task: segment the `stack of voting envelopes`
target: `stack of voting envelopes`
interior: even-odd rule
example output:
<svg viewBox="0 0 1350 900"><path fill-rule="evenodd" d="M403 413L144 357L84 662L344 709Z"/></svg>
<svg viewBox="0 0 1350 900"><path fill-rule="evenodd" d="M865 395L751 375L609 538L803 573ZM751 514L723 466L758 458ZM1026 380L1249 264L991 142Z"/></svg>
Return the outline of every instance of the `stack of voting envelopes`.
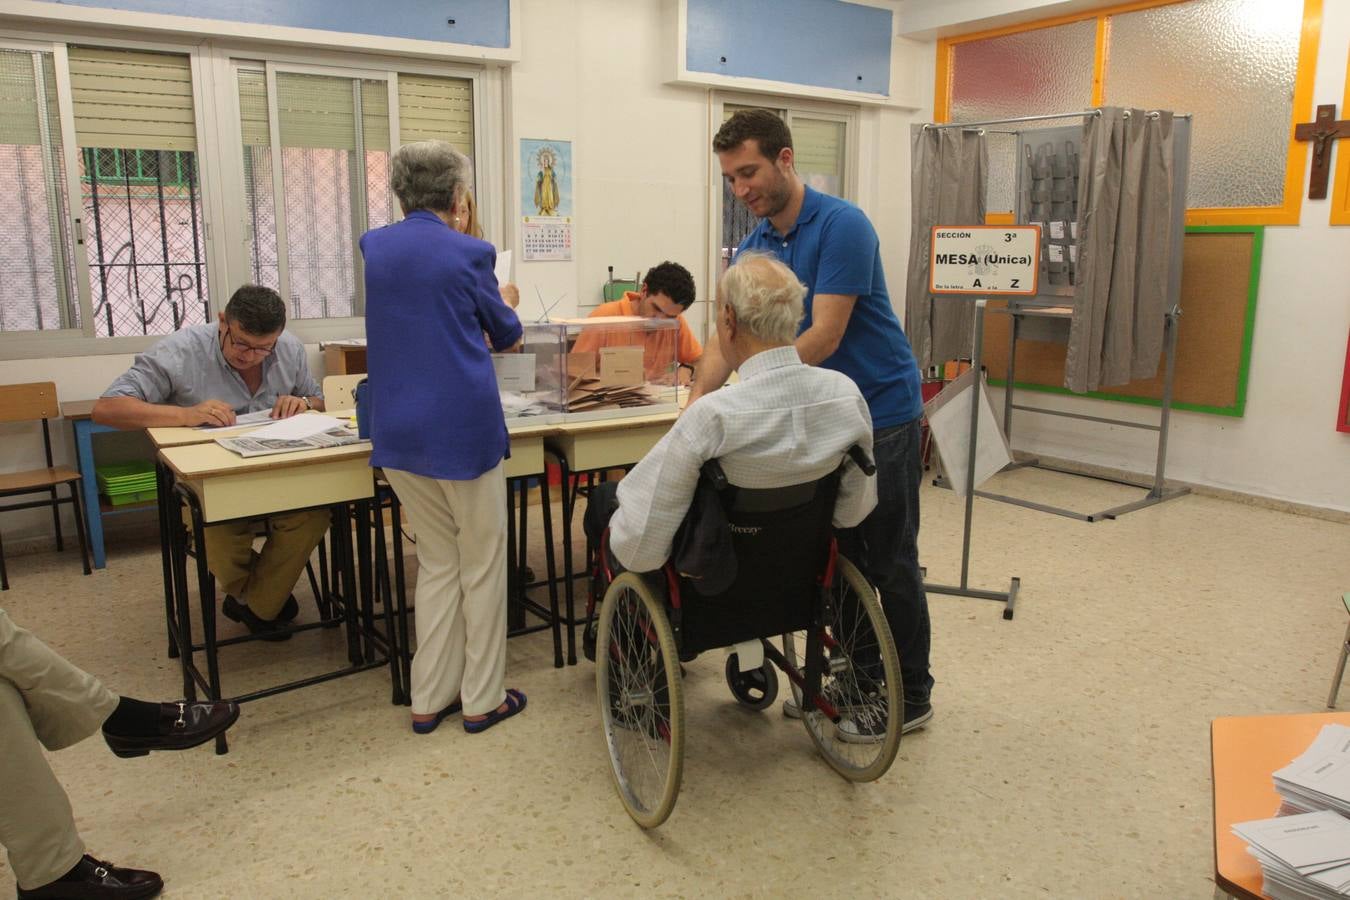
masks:
<svg viewBox="0 0 1350 900"><path fill-rule="evenodd" d="M1262 891L1275 900L1303 900L1307 898L1334 900L1350 896L1350 820L1328 810L1234 824L1233 831L1248 843L1248 851L1260 861L1263 877Z"/></svg>
<svg viewBox="0 0 1350 900"><path fill-rule="evenodd" d="M1284 802L1283 812L1308 812L1318 810L1331 810L1350 818L1350 726L1331 724L1325 726L1307 750L1285 767L1273 773L1275 787Z"/></svg>

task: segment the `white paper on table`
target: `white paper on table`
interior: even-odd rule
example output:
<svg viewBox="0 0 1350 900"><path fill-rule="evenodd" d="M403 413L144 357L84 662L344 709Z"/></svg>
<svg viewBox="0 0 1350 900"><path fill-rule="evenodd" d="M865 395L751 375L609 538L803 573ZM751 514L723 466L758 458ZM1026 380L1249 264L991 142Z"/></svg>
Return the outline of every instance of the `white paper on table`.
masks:
<svg viewBox="0 0 1350 900"><path fill-rule="evenodd" d="M494 270L494 274L499 285L509 283L511 279L510 275L512 259L512 250L506 250L498 253Z"/></svg>
<svg viewBox="0 0 1350 900"><path fill-rule="evenodd" d="M531 353L493 353L492 359L499 391L530 392L535 391L536 381L536 355Z"/></svg>
<svg viewBox="0 0 1350 900"><path fill-rule="evenodd" d="M197 430L208 431L217 433L240 428L250 427L271 421L271 409L264 409L236 416L236 421L234 425L227 426L213 425L204 425L196 426Z"/></svg>
<svg viewBox="0 0 1350 900"><path fill-rule="evenodd" d="M301 414L277 421L250 434L249 438L260 439L303 439L332 429L345 427L344 423L331 416L319 414Z"/></svg>
<svg viewBox="0 0 1350 900"><path fill-rule="evenodd" d="M976 371L969 369L945 386L942 391L925 405L925 412L931 433L939 449L943 470L955 494L964 497L966 493L969 460L971 412L971 390L976 383ZM974 480L976 488L1012 462L1011 453L994 413L987 387L980 378L980 399Z"/></svg>

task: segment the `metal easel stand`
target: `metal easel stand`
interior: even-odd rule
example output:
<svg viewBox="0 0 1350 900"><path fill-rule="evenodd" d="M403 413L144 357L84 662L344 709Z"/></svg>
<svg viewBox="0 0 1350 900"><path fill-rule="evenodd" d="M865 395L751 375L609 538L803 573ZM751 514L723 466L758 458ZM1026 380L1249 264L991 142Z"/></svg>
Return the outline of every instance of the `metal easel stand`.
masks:
<svg viewBox="0 0 1350 900"><path fill-rule="evenodd" d="M925 592L1004 602L1003 619L1013 619L1015 602L1020 586L1020 578L1012 576L1009 591L1001 592L969 587L969 568L974 497L979 492L969 489L965 496L963 540L960 585L944 585L925 582ZM976 458L980 404L983 380L980 376L985 313L988 300L982 298L975 301L975 327L972 365L975 375L971 398L970 438L967 459L967 485L972 488L975 482Z"/></svg>
<svg viewBox="0 0 1350 900"><path fill-rule="evenodd" d="M982 497L1088 522L1109 519L1191 493L1189 488L1165 488L1165 468L1173 388L1179 307L1173 307L1165 316L1165 370L1160 420L1158 425L1086 415L1013 403L1016 343L1021 315L1037 315L1033 312L1008 310L1011 320L1004 408L1004 432L1010 441L1012 409L1157 432L1159 436L1154 476L1151 485L1107 476L1095 475L1043 463L1034 458L1015 463L1005 469L1036 468L1148 490L1145 498L1089 514L1041 503L989 492L975 492Z"/></svg>

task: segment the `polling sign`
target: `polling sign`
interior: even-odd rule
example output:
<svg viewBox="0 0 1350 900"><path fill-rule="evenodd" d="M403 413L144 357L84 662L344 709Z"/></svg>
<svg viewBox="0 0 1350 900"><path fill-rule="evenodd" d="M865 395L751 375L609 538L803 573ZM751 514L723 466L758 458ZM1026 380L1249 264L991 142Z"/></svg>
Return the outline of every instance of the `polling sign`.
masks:
<svg viewBox="0 0 1350 900"><path fill-rule="evenodd" d="M1040 263L1040 227L1036 225L1011 225L947 226L938 225L932 228L930 271L930 289L932 293L995 295L1036 295Z"/></svg>

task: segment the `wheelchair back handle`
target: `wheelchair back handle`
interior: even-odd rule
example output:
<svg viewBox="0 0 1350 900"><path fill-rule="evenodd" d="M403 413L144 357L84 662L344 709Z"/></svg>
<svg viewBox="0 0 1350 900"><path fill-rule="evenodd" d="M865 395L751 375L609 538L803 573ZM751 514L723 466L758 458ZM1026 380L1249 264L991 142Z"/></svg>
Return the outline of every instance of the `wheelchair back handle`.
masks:
<svg viewBox="0 0 1350 900"><path fill-rule="evenodd" d="M862 448L855 444L850 447L848 451L848 455L864 474L868 476L873 476L876 472L876 468L873 462Z"/></svg>

